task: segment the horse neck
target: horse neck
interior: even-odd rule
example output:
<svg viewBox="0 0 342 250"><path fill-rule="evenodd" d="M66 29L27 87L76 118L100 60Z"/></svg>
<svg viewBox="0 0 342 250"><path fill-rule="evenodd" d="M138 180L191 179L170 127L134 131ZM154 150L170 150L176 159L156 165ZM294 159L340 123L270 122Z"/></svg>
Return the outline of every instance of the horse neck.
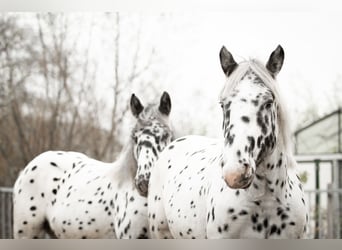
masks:
<svg viewBox="0 0 342 250"><path fill-rule="evenodd" d="M288 154L286 154L284 149L280 147L277 147L256 169L256 175L250 188L250 193L256 200L261 197L267 195L273 196L280 204L285 199L286 191L288 183L288 175L287 173L291 158Z"/></svg>
<svg viewBox="0 0 342 250"><path fill-rule="evenodd" d="M121 181L127 181L125 180L131 181L133 180L136 172L137 167L137 163L133 153L133 146L131 142L129 141L130 142L126 143L115 162L113 162L113 167L110 172L109 174L116 177L117 178Z"/></svg>

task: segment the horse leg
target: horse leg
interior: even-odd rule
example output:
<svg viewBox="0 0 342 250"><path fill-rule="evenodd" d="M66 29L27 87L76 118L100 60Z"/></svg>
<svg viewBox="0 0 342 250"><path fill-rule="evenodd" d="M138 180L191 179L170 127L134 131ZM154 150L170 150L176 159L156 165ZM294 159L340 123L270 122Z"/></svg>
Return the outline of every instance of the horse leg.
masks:
<svg viewBox="0 0 342 250"><path fill-rule="evenodd" d="M148 207L149 223L149 227L151 235L152 238L163 239L172 239L173 237L169 229L168 221L166 216L165 211L163 204L163 199L159 193L155 192L151 192L148 197Z"/></svg>
<svg viewBox="0 0 342 250"><path fill-rule="evenodd" d="M20 184L20 182L15 184L13 194L13 235L15 239L21 239L28 238L26 239L39 238L45 238L46 218L46 203L44 199L37 195L36 186L33 188L28 188Z"/></svg>
<svg viewBox="0 0 342 250"><path fill-rule="evenodd" d="M150 223L149 227L151 235L152 238L161 239L172 239L173 237L169 229L169 227L166 215L165 216L165 211L161 200L150 206L152 207L149 214L150 216Z"/></svg>
<svg viewBox="0 0 342 250"><path fill-rule="evenodd" d="M25 239L44 238L45 234L45 217L43 211L35 211L35 214L31 211L24 205L28 204L20 204L20 200L17 204L14 204L13 213L13 235L15 239Z"/></svg>

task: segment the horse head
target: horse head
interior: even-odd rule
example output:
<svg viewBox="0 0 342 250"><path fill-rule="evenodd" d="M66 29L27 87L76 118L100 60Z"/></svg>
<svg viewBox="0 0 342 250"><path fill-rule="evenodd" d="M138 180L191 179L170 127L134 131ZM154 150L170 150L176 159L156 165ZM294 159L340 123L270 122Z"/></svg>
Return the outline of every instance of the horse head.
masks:
<svg viewBox="0 0 342 250"><path fill-rule="evenodd" d="M164 149L166 145L170 143L172 138L172 134L169 116L171 109L171 100L168 93L164 92L162 95L158 104L151 104L144 107L136 96L132 93L130 104L132 113L136 119L136 124L132 132L131 136L133 143L133 150L137 165L137 169L135 177L135 184L137 189L142 196L147 196L151 168L153 167L154 163L158 158L158 154Z"/></svg>
<svg viewBox="0 0 342 250"><path fill-rule="evenodd" d="M279 104L275 78L279 72L282 66L284 58L284 51L280 45L272 53L268 61L265 66L256 60L251 60L237 64L229 51L223 46L220 52L220 60L222 68L227 78L227 81L221 93L220 98L223 114L224 148L222 164L223 177L228 186L235 189L244 189L249 187L252 182L255 175L256 169L263 160L272 153L278 141L279 127Z"/></svg>

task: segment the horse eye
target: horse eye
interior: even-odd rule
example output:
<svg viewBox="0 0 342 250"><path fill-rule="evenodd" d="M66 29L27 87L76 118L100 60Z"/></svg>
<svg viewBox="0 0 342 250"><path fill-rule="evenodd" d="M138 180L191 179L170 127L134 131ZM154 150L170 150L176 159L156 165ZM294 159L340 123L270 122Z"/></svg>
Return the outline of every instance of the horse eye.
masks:
<svg viewBox="0 0 342 250"><path fill-rule="evenodd" d="M135 144L137 144L138 140L136 136L133 136L133 141L134 139Z"/></svg>
<svg viewBox="0 0 342 250"><path fill-rule="evenodd" d="M270 101L264 104L265 109L270 109L272 107L272 103L274 102Z"/></svg>
<svg viewBox="0 0 342 250"><path fill-rule="evenodd" d="M220 102L219 103L221 107L222 108L223 108L223 104L224 103Z"/></svg>

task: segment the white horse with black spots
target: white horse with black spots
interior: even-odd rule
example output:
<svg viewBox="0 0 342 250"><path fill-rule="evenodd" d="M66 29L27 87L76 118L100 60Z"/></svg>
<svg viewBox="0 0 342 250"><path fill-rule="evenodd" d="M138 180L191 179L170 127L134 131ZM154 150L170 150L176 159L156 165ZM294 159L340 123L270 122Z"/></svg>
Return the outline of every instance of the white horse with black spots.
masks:
<svg viewBox="0 0 342 250"><path fill-rule="evenodd" d="M89 158L85 155L77 152L48 151L39 155L30 162L20 174L14 186L14 238L43 238L45 232L52 233L52 237L65 238L149 238L147 211L147 201L146 197L148 187L149 171L165 146L171 141L172 135L169 119L169 115L171 108L171 101L169 95L164 92L158 105L152 104L144 107L137 97L133 94L130 101L131 110L136 119L136 123L131 133L130 138L116 161L112 163L106 163Z"/></svg>
<svg viewBox="0 0 342 250"><path fill-rule="evenodd" d="M223 141L199 136L187 136L177 139L164 149L152 170L149 183L148 210L152 237L157 238L303 238L308 222L308 212L301 183L296 173L296 164L292 152L288 116L279 92L276 76L282 67L285 53L280 45L270 56L266 66L254 59L237 64L229 51L223 46L220 52L220 62L227 79L219 98L223 113Z"/></svg>

